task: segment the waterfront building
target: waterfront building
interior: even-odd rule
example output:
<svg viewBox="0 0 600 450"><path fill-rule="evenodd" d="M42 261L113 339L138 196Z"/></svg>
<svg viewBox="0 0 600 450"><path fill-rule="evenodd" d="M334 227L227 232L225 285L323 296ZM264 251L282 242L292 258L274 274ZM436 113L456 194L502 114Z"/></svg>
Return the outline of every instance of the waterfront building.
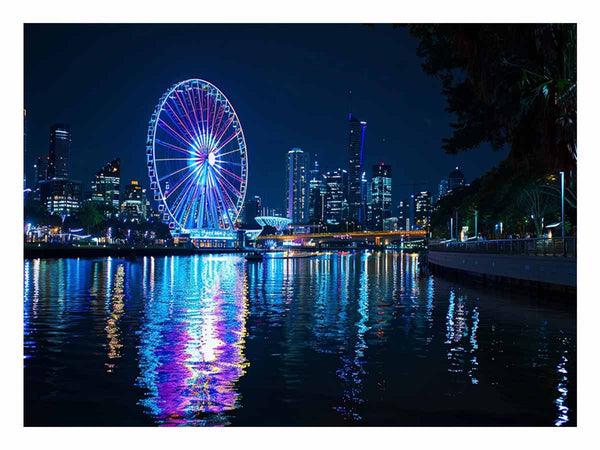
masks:
<svg viewBox="0 0 600 450"><path fill-rule="evenodd" d="M69 175L69 171L71 147L71 127L67 124L53 124L50 129L50 148L48 161L47 176L48 179L55 178L63 178L68 179Z"/></svg>
<svg viewBox="0 0 600 450"><path fill-rule="evenodd" d="M52 215L69 216L77 212L81 206L82 198L82 190L80 181L69 180L64 178L54 178L46 180L39 181L40 200L44 208Z"/></svg>
<svg viewBox="0 0 600 450"><path fill-rule="evenodd" d="M294 223L300 224L308 222L309 214L308 187L309 154L298 148L294 148L288 152L286 172L286 217L290 218Z"/></svg>
<svg viewBox="0 0 600 450"><path fill-rule="evenodd" d="M325 182L326 186L325 193L325 202L324 219L329 224L338 224L346 219L345 213L347 208L348 176L348 172L340 168L329 172L328 171L325 177Z"/></svg>
<svg viewBox="0 0 600 450"><path fill-rule="evenodd" d="M421 191L415 198L415 229L427 230L430 222L432 199L432 194L428 191Z"/></svg>
<svg viewBox="0 0 600 450"><path fill-rule="evenodd" d="M363 164L364 145L366 126L366 122L359 120L351 114L349 116L349 159L348 182L348 196L347 200L348 206L348 219L353 222L358 223L364 226L366 219L366 213L362 199L362 186Z"/></svg>
<svg viewBox="0 0 600 450"><path fill-rule="evenodd" d="M383 230L383 221L387 218L391 217L392 193L392 170L390 165L387 165L383 163L373 166L372 187L372 203L373 207L372 216L372 230Z"/></svg>
<svg viewBox="0 0 600 450"><path fill-rule="evenodd" d="M99 202L108 207L107 211L114 207L115 212L119 211L120 206L120 158L117 158L111 161L97 172L91 184L90 200L94 202Z"/></svg>
<svg viewBox="0 0 600 450"><path fill-rule="evenodd" d="M142 188L136 180L132 180L125 188L124 196L124 200L121 206L121 218L125 221L131 221L138 222L145 221L147 217L147 205L146 190Z"/></svg>

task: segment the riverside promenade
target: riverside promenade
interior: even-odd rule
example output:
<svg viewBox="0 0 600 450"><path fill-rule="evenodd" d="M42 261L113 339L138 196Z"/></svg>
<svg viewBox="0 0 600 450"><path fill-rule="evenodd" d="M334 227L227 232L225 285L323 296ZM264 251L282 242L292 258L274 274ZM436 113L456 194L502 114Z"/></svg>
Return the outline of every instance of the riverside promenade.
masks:
<svg viewBox="0 0 600 450"><path fill-rule="evenodd" d="M483 281L519 284L525 284L555 290L575 291L577 282L576 261L577 263L576 238L555 238L551 239L521 239L463 242L451 242L429 246L428 263L433 272L443 272L447 271L460 272L473 276Z"/></svg>

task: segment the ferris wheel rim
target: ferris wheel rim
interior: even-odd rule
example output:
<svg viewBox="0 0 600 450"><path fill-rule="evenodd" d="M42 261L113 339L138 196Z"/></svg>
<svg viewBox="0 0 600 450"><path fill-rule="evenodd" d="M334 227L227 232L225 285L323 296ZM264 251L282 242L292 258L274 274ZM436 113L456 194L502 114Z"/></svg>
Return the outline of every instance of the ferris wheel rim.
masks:
<svg viewBox="0 0 600 450"><path fill-rule="evenodd" d="M238 144L243 144L232 152L240 151L240 174L243 178L239 177L240 185L239 194L235 203L229 198L236 214L232 217L226 210L226 214L231 226L224 229L219 227L215 229L222 231L233 231L235 223L240 215L247 192L248 170L248 161L246 141L243 128L237 112L229 99L217 86L206 80L199 78L189 78L174 84L161 96L150 121L151 135L151 153L149 154L152 164L148 164L149 175L152 183L153 178L159 195L157 201L162 204L169 219L165 220L165 213L162 214L161 221L173 223L179 230L186 231L214 229L202 226L195 228L186 228L175 215L167 201L168 196L163 189L157 168L156 146L159 121L161 115L168 100L175 91L182 86L194 84L212 89L221 97L220 101L224 103L231 111L231 122L237 122L238 131L233 135L231 139L239 134ZM164 177L168 177L174 174L169 174ZM150 174L153 169L154 175Z"/></svg>

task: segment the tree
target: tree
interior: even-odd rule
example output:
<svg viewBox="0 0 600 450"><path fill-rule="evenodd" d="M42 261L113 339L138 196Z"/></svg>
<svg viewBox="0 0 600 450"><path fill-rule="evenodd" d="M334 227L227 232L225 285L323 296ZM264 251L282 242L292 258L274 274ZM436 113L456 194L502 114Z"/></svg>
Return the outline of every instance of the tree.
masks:
<svg viewBox="0 0 600 450"><path fill-rule="evenodd" d="M94 204L87 202L83 204L78 213L78 217L80 222L82 226L86 228L86 233L90 233L93 229L103 221L104 217Z"/></svg>
<svg viewBox="0 0 600 450"><path fill-rule="evenodd" d="M508 161L513 168L542 169L547 173L558 170L568 171L576 167L576 25L572 24L420 24L410 26L411 33L420 40L417 54L425 59L423 66L425 72L442 80L442 91L448 102L447 110L458 118L452 123L453 135L443 140L442 149L451 154L475 148L487 141L495 150L510 146Z"/></svg>
<svg viewBox="0 0 600 450"><path fill-rule="evenodd" d="M537 184L531 184L531 185L522 190L518 200L521 204L524 210L531 215L530 217L534 224L536 233L539 238L543 235L543 221L546 215L551 212L556 211L556 203L553 196L549 195L548 191L544 187Z"/></svg>

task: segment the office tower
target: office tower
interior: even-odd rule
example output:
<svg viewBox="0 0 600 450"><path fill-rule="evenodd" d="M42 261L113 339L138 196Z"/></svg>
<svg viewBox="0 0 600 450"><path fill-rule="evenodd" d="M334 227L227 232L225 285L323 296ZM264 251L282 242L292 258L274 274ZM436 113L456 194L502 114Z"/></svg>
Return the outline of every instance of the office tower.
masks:
<svg viewBox="0 0 600 450"><path fill-rule="evenodd" d="M348 196L347 200L348 206L348 220L358 223L364 226L366 219L366 213L362 199L363 158L366 122L359 120L351 114L349 116L349 159L348 182Z"/></svg>
<svg viewBox="0 0 600 450"><path fill-rule="evenodd" d="M107 215L109 215L110 208L114 208L115 212L119 211L120 205L120 158L117 158L111 161L97 172L91 183L91 200L95 202L99 202L107 206Z"/></svg>
<svg viewBox="0 0 600 450"><path fill-rule="evenodd" d="M398 219L398 228L401 230L410 230L410 199L406 199L399 202L397 215Z"/></svg>
<svg viewBox="0 0 600 450"><path fill-rule="evenodd" d="M438 201L442 198L448 194L448 178L444 178L440 181L438 189Z"/></svg>
<svg viewBox="0 0 600 450"><path fill-rule="evenodd" d="M70 216L77 212L81 205L82 193L81 182L70 180L63 178L52 178L54 179L43 180L39 182L40 194L40 201L49 214L64 216Z"/></svg>
<svg viewBox="0 0 600 450"><path fill-rule="evenodd" d="M123 202L121 206L121 218L125 221L140 222L146 220L147 216L147 205L146 190L139 185L138 181L132 180L125 188Z"/></svg>
<svg viewBox="0 0 600 450"><path fill-rule="evenodd" d="M298 148L294 148L288 152L286 172L286 216L291 219L293 223L300 224L307 223L309 218L308 185L309 155Z"/></svg>
<svg viewBox="0 0 600 450"><path fill-rule="evenodd" d="M47 179L48 157L39 156L35 165L34 164L35 174L35 186L38 188L39 182Z"/></svg>
<svg viewBox="0 0 600 450"><path fill-rule="evenodd" d="M309 217L311 222L320 222L324 220L326 188L326 185L324 176L319 176L315 178L311 178L309 182Z"/></svg>
<svg viewBox="0 0 600 450"><path fill-rule="evenodd" d="M387 165L382 162L382 163L373 166L372 187L372 203L373 207L372 218L372 228L375 230L383 230L384 219L391 217L392 191L392 173L391 166Z"/></svg>
<svg viewBox="0 0 600 450"><path fill-rule="evenodd" d="M56 124L51 126L50 133L50 148L48 162L48 179L55 178L63 178L67 179L69 176L69 170L71 146L71 130L69 125L65 124Z"/></svg>
<svg viewBox="0 0 600 450"><path fill-rule="evenodd" d="M422 230L427 230L430 222L431 209L432 199L432 194L428 191L421 191L415 198L415 228Z"/></svg>
<svg viewBox="0 0 600 450"><path fill-rule="evenodd" d="M347 203L348 179L348 174L346 170L340 169L336 169L336 170L328 172L325 177L325 182L326 186L325 191L325 206L324 215L325 221L329 224L338 224L345 220L346 218L344 214Z"/></svg>
<svg viewBox="0 0 600 450"><path fill-rule="evenodd" d="M456 189L465 185L465 178L464 174L460 171L458 167L451 171L448 177L448 192L451 192Z"/></svg>

